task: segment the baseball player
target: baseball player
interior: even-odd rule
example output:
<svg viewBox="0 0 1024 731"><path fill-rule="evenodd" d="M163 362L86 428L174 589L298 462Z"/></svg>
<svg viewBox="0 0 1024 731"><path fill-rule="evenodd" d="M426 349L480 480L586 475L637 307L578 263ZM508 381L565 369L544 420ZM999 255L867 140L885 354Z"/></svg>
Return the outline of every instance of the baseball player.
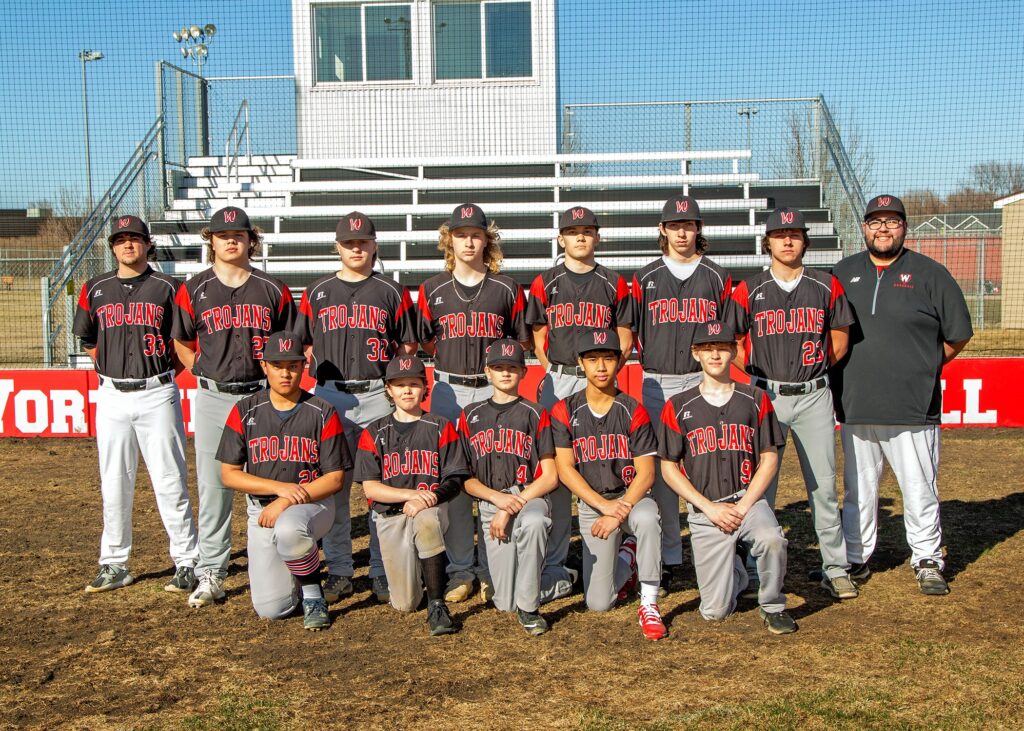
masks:
<svg viewBox="0 0 1024 731"><path fill-rule="evenodd" d="M940 596L949 592L945 578L937 482L942 368L956 357L973 335L970 317L961 288L945 268L928 257L904 248L907 221L903 203L893 195L880 195L869 200L862 227L866 250L837 262L833 272L845 289L856 319L850 338L850 353L833 371L844 456L844 498L842 522L853 579L864 579L871 573L867 565L875 547L877 532L878 486L884 458L892 468L903 496L905 526L914 569L921 593Z"/></svg>
<svg viewBox="0 0 1024 731"><path fill-rule="evenodd" d="M479 501L479 509L484 528L489 569L494 588L493 603L501 611L516 612L519 621L528 634L536 636L548 631L548 623L538 612L542 591L542 573L548 535L551 527L550 508L546 496L558 485L548 413L518 395L519 383L526 373L524 350L518 341L506 339L493 342L487 352L485 372L493 387L492 398L469 405L460 415L458 428L472 463L474 476L465 482L465 490ZM560 589L563 594L571 591L571 584ZM548 586L547 593L552 594L555 588Z"/></svg>
<svg viewBox="0 0 1024 731"><path fill-rule="evenodd" d="M821 585L836 599L855 599L859 592L850 578L836 489L834 416L832 396L828 386L828 367L845 355L853 316L841 284L833 275L802 266L809 240L801 211L780 207L769 214L761 250L772 257L769 269L739 284L734 292L736 333L745 338L737 364L745 364L753 385L767 392L782 430L783 442L777 451L780 465L787 435L792 430L822 559ZM779 471L775 472L765 492L765 501L774 510Z"/></svg>
<svg viewBox="0 0 1024 731"><path fill-rule="evenodd" d="M394 414L374 421L361 434L356 460L356 480L360 481L374 511L382 557L389 584L391 606L402 612L414 612L421 601L425 582L428 601L427 621L432 637L457 631L445 602L445 533L448 505L470 473L466 455L453 424L443 417L422 411L421 404L428 392L425 369L418 357L401 355L390 361L385 375L386 389L395 406Z"/></svg>
<svg viewBox="0 0 1024 731"><path fill-rule="evenodd" d="M538 394L540 405L550 412L556 402L586 388L588 381L578 363L575 349L581 329L609 328L615 330L625 356L631 351L634 316L633 303L627 279L595 262L595 251L600 239L598 219L592 211L583 207L573 207L560 214L558 242L564 253L564 261L537 276L532 283L525 321L531 326L535 353L546 372ZM572 577L565 567L571 536L571 494L563 485L550 494L553 522L545 565L545 580L553 583L569 581Z"/></svg>
<svg viewBox="0 0 1024 731"><path fill-rule="evenodd" d="M667 635L657 603L661 572L661 521L656 502L647 494L653 483L657 445L655 433L646 410L636 400L617 389L615 379L623 357L617 332L605 328L583 330L577 338L578 363L586 375L588 387L556 403L550 415L560 482L579 498L578 513L583 545L583 577L585 601L591 610L605 611L626 598L639 580L640 590L639 622L645 637L656 641Z"/></svg>
<svg viewBox="0 0 1024 731"><path fill-rule="evenodd" d="M94 362L99 382L95 412L104 524L101 538L98 576L84 589L88 592L103 592L127 586L134 581L126 566L132 550L132 511L139 450L145 459L156 498L157 507L169 538L169 552L176 568L173 578L164 587L166 591L190 593L195 581L194 568L199 556L197 537L187 485L184 429L179 391L174 379L177 363L171 345L172 304L180 282L154 270L147 264L153 249L147 224L133 215L112 218L109 243L118 267L83 284L72 329Z"/></svg>
<svg viewBox="0 0 1024 731"><path fill-rule="evenodd" d="M211 267L188 280L178 291L172 333L177 354L184 366L196 375L197 387L193 414L199 506L198 518L200 558L197 568L198 585L187 601L192 608L200 608L222 599L230 552L230 525L233 493L221 483L221 465L215 454L227 416L238 401L264 388L264 376L259 365L264 345L272 332L294 329L295 308L291 293L283 282L251 266L251 259L258 251L261 233L250 222L245 210L229 206L216 211L200 235L207 243Z"/></svg>
<svg viewBox="0 0 1024 731"><path fill-rule="evenodd" d="M698 384L702 377L699 365L690 355L690 346L698 325L703 322L726 319L725 314L731 307L732 280L727 272L704 255L708 248L708 241L702 234L703 222L697 201L690 196L676 195L665 202L660 219L658 244L664 255L644 267L632 278L632 291L635 307L636 346L643 373L642 399L645 409L656 416L660 414L668 398ZM673 580L681 579L682 549L679 496L669 488L656 470L652 494L658 504L663 523L662 543L663 573L661 593L667 592Z"/></svg>
<svg viewBox="0 0 1024 731"><path fill-rule="evenodd" d="M701 325L690 350L704 373L700 384L668 399L658 423L662 475L668 485L687 502L692 551L700 595L700 614L707 620L723 620L735 610L736 600L749 579L737 545L755 557L761 581L758 597L760 618L772 634L787 634L797 630L795 622L785 611L786 598L782 591L787 559L787 542L772 510L763 497L777 465L777 448L784 441L768 395L758 388L732 382L729 367L737 352L734 329L727 323L712 321Z"/></svg>
<svg viewBox="0 0 1024 731"><path fill-rule="evenodd" d="M512 337L528 346L529 332L524 321L525 299L522 287L508 276L498 274L502 258L499 230L476 204L467 203L455 208L447 222L440 227L438 249L444 253L446 270L420 285L417 304L419 311L419 339L425 351L436 358L431 411L456 424L462 408L489 396L491 390L484 372L485 350L495 340ZM487 559L483 529L479 529L476 569L474 565L474 533L479 522L473 516L473 500L469 494L460 491L448 505L448 526L445 539L449 562L446 598L453 603L463 601L472 595L474 578L479 578L484 599L490 599L493 591L487 569Z"/></svg>
<svg viewBox="0 0 1024 731"><path fill-rule="evenodd" d="M309 374L317 381L316 393L335 407L343 423L351 452L355 453L359 434L371 421L389 415L392 410L384 392L383 378L387 364L397 353L415 354L417 347L413 303L406 289L393 281L374 272L377 250L375 224L363 214L355 211L341 218L336 228L336 249L341 261L341 269L314 282L302 295L296 327L311 352ZM342 490L337 493L334 525L322 543L329 574L323 587L329 604L352 593L353 568L350 513L351 471L346 471ZM370 543L369 576L375 596L383 603L389 600L388 588L373 520L374 512L368 512Z"/></svg>
<svg viewBox="0 0 1024 731"><path fill-rule="evenodd" d="M248 569L253 606L260 617L278 620L292 614L301 600L305 629L315 631L330 627L330 619L320 583L320 556L317 542L331 529L335 507L334 495L342 488L343 474L352 468L352 460L338 415L327 401L301 390L301 381L306 362L301 339L296 333L284 331L272 334L264 344L260 366L267 379L269 388L241 400L231 408L216 455L222 464L222 482L227 487L246 494L248 521Z"/></svg>

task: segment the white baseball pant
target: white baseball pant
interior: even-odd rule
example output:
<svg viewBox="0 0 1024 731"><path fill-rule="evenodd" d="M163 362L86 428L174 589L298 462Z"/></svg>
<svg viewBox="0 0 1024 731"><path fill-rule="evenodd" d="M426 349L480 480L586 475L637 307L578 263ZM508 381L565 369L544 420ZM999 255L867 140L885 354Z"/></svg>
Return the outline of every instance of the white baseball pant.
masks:
<svg viewBox="0 0 1024 731"><path fill-rule="evenodd" d="M402 513L391 515L376 515L376 521L383 561L390 592L390 604L399 611L408 613L415 611L421 602L424 591L421 560L433 557L445 551L444 535L447 527L447 503L420 511L413 519Z"/></svg>

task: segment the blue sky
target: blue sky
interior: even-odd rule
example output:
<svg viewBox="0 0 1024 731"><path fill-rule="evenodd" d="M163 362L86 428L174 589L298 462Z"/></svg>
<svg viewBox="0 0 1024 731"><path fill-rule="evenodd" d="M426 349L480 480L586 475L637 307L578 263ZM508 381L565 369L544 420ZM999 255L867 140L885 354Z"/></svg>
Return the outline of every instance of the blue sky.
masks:
<svg viewBox="0 0 1024 731"><path fill-rule="evenodd" d="M560 102L641 101L823 95L842 121L860 131L875 156L873 190L898 192L927 186L945 193L967 181L971 164L991 159L1024 162L1024 15L1018 2L728 2L709 0L559 0L558 13ZM4 89L0 113L0 206L14 207L45 198L53 200L61 187L84 192L83 127L79 49L100 49L107 58L88 65L94 187L98 195L112 179L154 119L154 61L182 62L170 32L183 24L214 22L220 31L212 43L208 76L292 73L291 3L235 0L118 2L112 0L19 2L0 0L5 21L0 28L0 66ZM710 147L744 146L745 128L731 110L704 130ZM754 135L779 136L766 110L753 121ZM626 121L606 128L627 143L636 137ZM216 113L233 114L233 100L223 100ZM262 114L288 116L277 107Z"/></svg>

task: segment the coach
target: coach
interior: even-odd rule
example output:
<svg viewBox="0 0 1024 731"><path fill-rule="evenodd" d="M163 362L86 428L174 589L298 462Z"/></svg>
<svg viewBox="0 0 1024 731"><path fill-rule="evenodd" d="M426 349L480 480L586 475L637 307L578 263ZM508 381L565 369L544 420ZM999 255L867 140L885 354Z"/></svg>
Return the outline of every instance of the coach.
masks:
<svg viewBox="0 0 1024 731"><path fill-rule="evenodd" d="M904 248L907 224L903 203L895 196L881 195L869 201L862 226L866 250L841 260L833 269L854 310L856 322L851 329L849 356L837 365L834 374L835 401L845 459L844 475L845 491L842 520L852 578L864 580L870 573L868 562L875 547L877 535L878 486L884 459L891 465L904 498L904 520L915 575L922 594L945 595L949 589L941 572L944 568L937 482L942 367L956 357L973 335L970 317L962 291L948 271L932 259Z"/></svg>

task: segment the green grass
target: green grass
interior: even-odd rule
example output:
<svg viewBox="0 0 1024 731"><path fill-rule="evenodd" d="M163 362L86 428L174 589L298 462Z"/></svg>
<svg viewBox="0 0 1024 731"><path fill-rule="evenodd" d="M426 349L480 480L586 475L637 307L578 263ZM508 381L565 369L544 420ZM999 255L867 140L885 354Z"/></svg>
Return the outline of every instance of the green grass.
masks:
<svg viewBox="0 0 1024 731"><path fill-rule="evenodd" d="M216 709L206 712L188 716L182 720L180 727L192 731L199 731L207 729L217 729L223 731L246 731L256 729L263 731L275 731L288 728L286 705L283 699L270 699L244 695L237 692L229 692L221 696Z"/></svg>

